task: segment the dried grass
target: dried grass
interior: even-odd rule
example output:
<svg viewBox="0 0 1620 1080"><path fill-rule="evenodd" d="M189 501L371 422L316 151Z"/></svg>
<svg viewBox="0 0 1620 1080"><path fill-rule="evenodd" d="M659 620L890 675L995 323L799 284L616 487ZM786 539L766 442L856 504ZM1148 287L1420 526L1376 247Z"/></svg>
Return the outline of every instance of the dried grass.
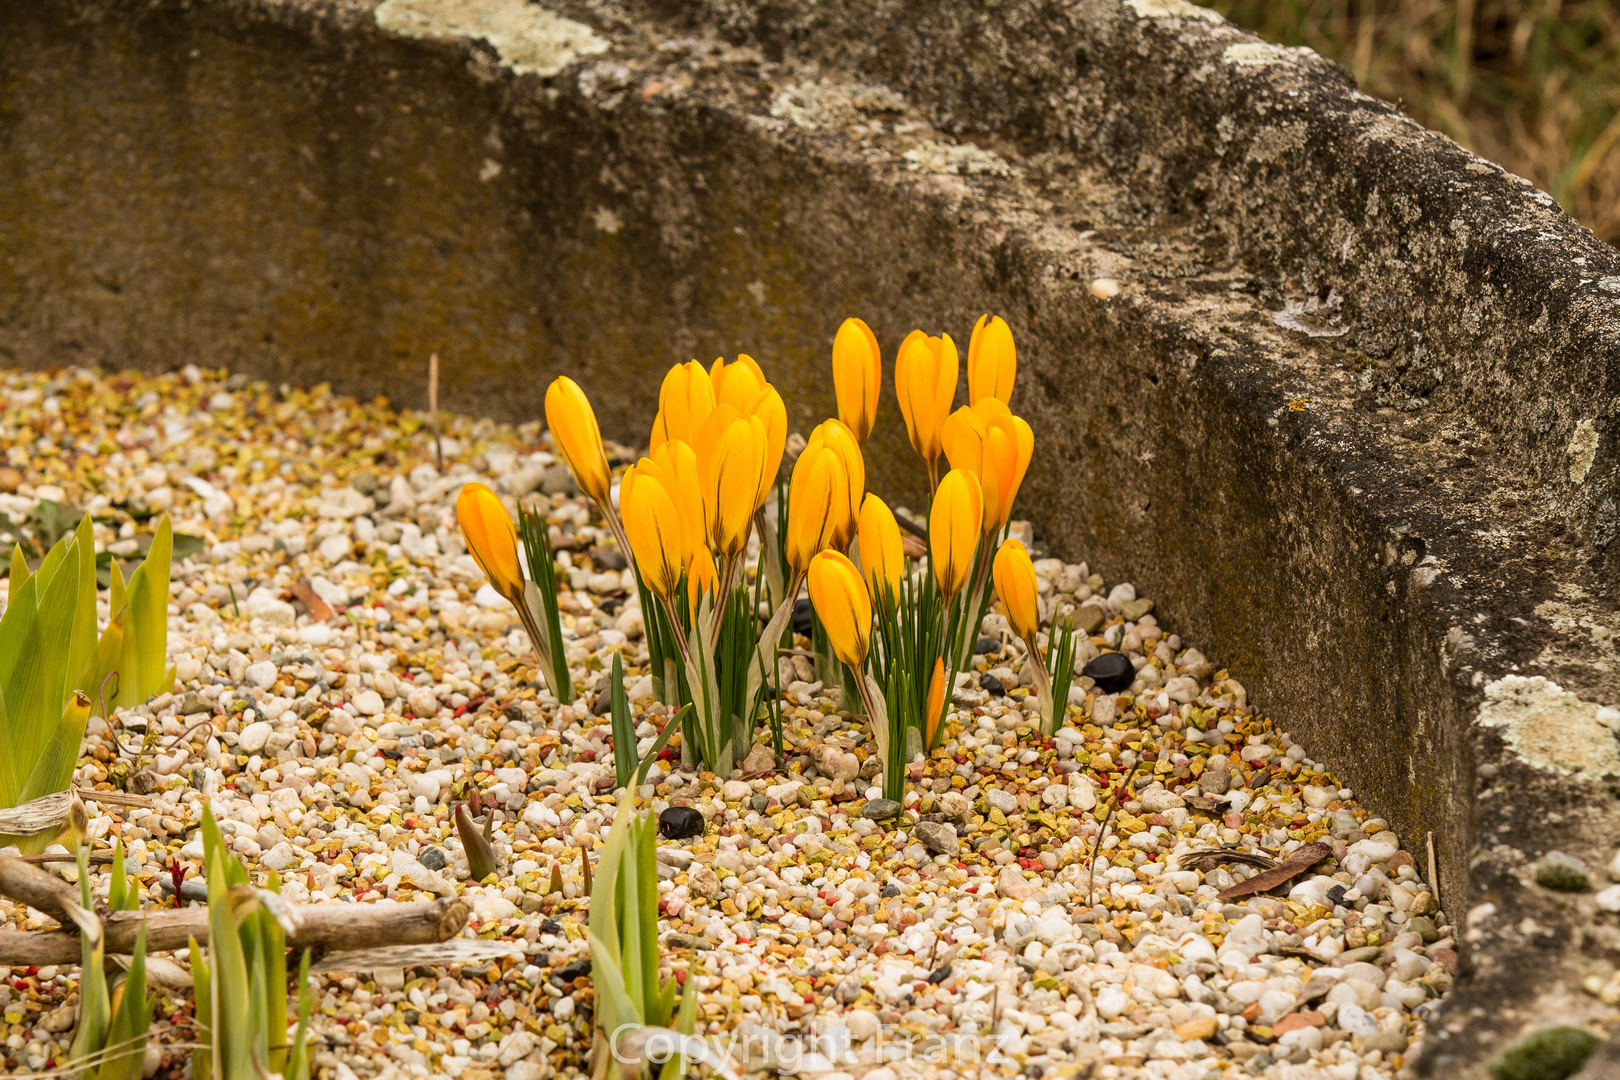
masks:
<svg viewBox="0 0 1620 1080"><path fill-rule="evenodd" d="M1398 103L1416 119L1547 190L1589 229L1610 243L1620 242L1620 10L1605 0L1218 0L1212 5L1231 20L1283 45L1307 45L1350 68L1365 91Z"/></svg>

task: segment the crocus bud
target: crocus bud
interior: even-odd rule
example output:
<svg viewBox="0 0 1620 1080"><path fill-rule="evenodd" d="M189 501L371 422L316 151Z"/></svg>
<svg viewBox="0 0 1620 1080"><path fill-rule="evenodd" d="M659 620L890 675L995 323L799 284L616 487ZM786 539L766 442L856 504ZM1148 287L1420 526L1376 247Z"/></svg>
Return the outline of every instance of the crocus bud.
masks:
<svg viewBox="0 0 1620 1080"><path fill-rule="evenodd" d="M638 571L647 587L667 599L673 597L688 559L684 525L675 501L660 478L652 470L642 471L639 465L626 471L626 479L620 485L620 513Z"/></svg>
<svg viewBox="0 0 1620 1080"><path fill-rule="evenodd" d="M905 572L905 558L898 524L892 512L883 500L874 494L867 494L859 513L857 533L861 563L872 597L882 597L885 590L898 599Z"/></svg>
<svg viewBox="0 0 1620 1080"><path fill-rule="evenodd" d="M515 604L520 602L524 591L524 579L518 555L518 539L512 520L497 495L487 486L478 482L469 482L463 486L456 502L456 516L469 550L495 590Z"/></svg>
<svg viewBox="0 0 1620 1080"><path fill-rule="evenodd" d="M741 553L748 540L767 447L767 435L764 422L757 417L742 417L731 405L716 406L704 424L695 447L701 479L707 541L713 552L721 558L731 558Z"/></svg>
<svg viewBox="0 0 1620 1080"><path fill-rule="evenodd" d="M882 373L881 353L875 336L863 319L849 318L842 323L835 337L832 354L833 379L839 418L852 432L858 444L863 447L874 425Z"/></svg>
<svg viewBox="0 0 1620 1080"><path fill-rule="evenodd" d="M1033 449L1033 433L1026 421L1012 415L1005 405L995 398L983 398L972 406L958 409L947 419L943 433L944 449L952 467L972 472L980 481L984 500L982 530L988 533L1004 528L1010 515L1013 502L1029 464Z"/></svg>
<svg viewBox="0 0 1620 1080"><path fill-rule="evenodd" d="M1009 623L1015 634L1033 644L1038 628L1039 611L1037 579L1031 560L1023 544L1015 538L1008 538L999 548L992 564L992 575L997 594L1001 599Z"/></svg>
<svg viewBox="0 0 1620 1080"><path fill-rule="evenodd" d="M923 716L924 726L925 746L930 747L935 746L936 732L945 712L946 683L943 658L936 658L926 697Z"/></svg>
<svg viewBox="0 0 1620 1080"><path fill-rule="evenodd" d="M956 347L950 336L931 337L915 329L902 343L897 353L895 367L896 397L913 446L923 458L932 476L941 452L941 432L954 398L960 364Z"/></svg>
<svg viewBox="0 0 1620 1080"><path fill-rule="evenodd" d="M858 673L867 655L872 621L872 609L866 587L852 562L844 554L829 550L819 554L811 561L808 578L810 597L818 619L836 656Z"/></svg>
<svg viewBox="0 0 1620 1080"><path fill-rule="evenodd" d="M649 441L649 450L655 449L668 439L678 439L696 447L698 433L717 403L710 374L696 360L673 366L666 375L660 389L658 412Z"/></svg>
<svg viewBox="0 0 1620 1080"><path fill-rule="evenodd" d="M847 473L836 452L824 444L819 444L802 452L795 466L790 484L785 544L788 564L797 576L806 573L813 558L828 547L844 527L848 516Z"/></svg>
<svg viewBox="0 0 1620 1080"><path fill-rule="evenodd" d="M962 587L970 575L982 517L982 496L977 479L967 470L952 469L939 484L930 512L929 539L932 567L940 592L948 603Z"/></svg>
<svg viewBox="0 0 1620 1080"><path fill-rule="evenodd" d="M593 409L581 388L571 378L559 377L548 388L545 400L545 414L555 445L569 466L580 488L599 503L605 504L609 498L610 482L609 469Z"/></svg>
<svg viewBox="0 0 1620 1080"><path fill-rule="evenodd" d="M985 315L978 320L972 333L967 359L969 396L970 403L986 398L996 398L1006 405L1009 401L1016 375L1016 351L1011 331L1005 321L998 316Z"/></svg>
<svg viewBox="0 0 1620 1080"><path fill-rule="evenodd" d="M865 492L864 460L860 446L850 429L837 419L825 421L813 429L807 441L807 448L824 445L836 454L845 472L848 507L841 529L832 539L833 546L841 548L847 547Z"/></svg>
<svg viewBox="0 0 1620 1080"><path fill-rule="evenodd" d="M689 611L692 626L697 624L702 600L705 595L713 596L717 605L720 601L718 596L719 586L718 574L712 556L707 547L700 545L692 554L688 570L687 583Z"/></svg>

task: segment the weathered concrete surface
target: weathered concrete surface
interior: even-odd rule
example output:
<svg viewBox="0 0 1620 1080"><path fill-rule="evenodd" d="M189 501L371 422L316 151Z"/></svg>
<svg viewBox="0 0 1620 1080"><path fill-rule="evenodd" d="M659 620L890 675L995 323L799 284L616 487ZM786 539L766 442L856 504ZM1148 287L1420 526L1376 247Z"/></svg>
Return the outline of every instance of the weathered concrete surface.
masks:
<svg viewBox="0 0 1620 1080"><path fill-rule="evenodd" d="M574 373L595 395L606 429L634 442L650 419L656 372L675 360L748 350L768 367L802 426L831 409L826 353L838 319L863 314L889 350L913 325L965 335L981 310L1004 313L1018 335L1023 369L1014 402L1040 435L1023 503L1052 549L1140 583L1167 621L1229 662L1259 704L1341 771L1419 852L1432 831L1446 913L1469 921L1466 977L1433 1025L1420 1072L1477 1077L1508 1038L1540 1022L1612 1016L1578 984L1620 961L1620 925L1585 896L1556 896L1533 884L1533 861L1553 847L1604 867L1620 834L1620 777L1607 770L1598 706L1619 704L1615 427L1620 398L1620 260L1537 191L1355 91L1345 73L1311 53L1271 48L1180 0L1026 2L559 3L541 20L497 0L417 0L379 11L371 0L225 0L212 4L47 0L0 8L0 351L5 363L216 364L420 404L426 354L445 357L449 406L531 418L552 375ZM915 492L918 478L889 396L873 464L884 491ZM1124 287L1111 301L1092 295L1099 276Z"/></svg>

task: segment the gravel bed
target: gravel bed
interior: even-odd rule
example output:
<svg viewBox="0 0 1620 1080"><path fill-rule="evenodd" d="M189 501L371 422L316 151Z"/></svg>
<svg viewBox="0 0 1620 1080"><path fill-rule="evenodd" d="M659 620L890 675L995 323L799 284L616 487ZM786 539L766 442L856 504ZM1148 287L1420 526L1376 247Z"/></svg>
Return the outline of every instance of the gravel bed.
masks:
<svg viewBox="0 0 1620 1080"><path fill-rule="evenodd" d="M129 557L157 510L198 541L175 566L170 641L178 688L119 718L126 745L152 731L155 811L89 805L94 838L122 837L151 904L173 904L174 869L185 868L184 898L200 888L198 818L207 803L248 865L280 871L292 900L342 902L466 895L474 904L467 935L520 941L525 955L490 965L320 976L320 1075L540 1079L585 1073L590 1014L580 856L604 831L615 805L604 674L613 648L623 648L633 700L648 696L641 617L631 577L537 426L445 418L441 474L421 416L312 389L270 386L191 367L173 375L9 374L0 379L0 533L34 519L42 499L96 514L98 546ZM1425 1015L1450 987L1457 958L1451 927L1418 872L1428 864L1251 704L1241 683L1154 621L1152 600L1076 565L1037 560L1044 613L1072 607L1091 636L1081 660L1119 647L1139 669L1130 690L1108 695L1081 679L1067 726L1051 741L1036 735L1021 651L998 614L988 615L971 677L957 689L943 748L917 764L902 808L879 804L872 742L800 658L784 659L786 759L779 769L760 745L727 783L660 761L639 793L655 808L693 806L708 820L704 834L659 849L665 953L701 989L700 1023L732 1046L741 1069L790 1068L836 1080L987 1075L1372 1080L1397 1075L1422 1043ZM466 554L452 512L459 485L476 477L506 496L548 499L563 575L563 630L582 700L560 708L542 686L518 622ZM41 1070L59 1060L70 1038L78 971L0 969L0 1058L7 1070ZM1190 852L1225 846L1278 857L1319 839L1337 858L1276 894L1223 903L1215 894L1254 872L1240 865L1187 869ZM469 883L450 808L474 784L497 816L498 883ZM78 782L102 786L128 772L104 724L92 727ZM185 1042L189 994L159 992L166 1042ZM1142 759L1113 816L1089 896L1087 862L1111 795ZM0 918L16 929L48 925L40 915L0 900ZM151 1052L152 1068L180 1070L184 1051ZM564 890L547 893L555 862Z"/></svg>

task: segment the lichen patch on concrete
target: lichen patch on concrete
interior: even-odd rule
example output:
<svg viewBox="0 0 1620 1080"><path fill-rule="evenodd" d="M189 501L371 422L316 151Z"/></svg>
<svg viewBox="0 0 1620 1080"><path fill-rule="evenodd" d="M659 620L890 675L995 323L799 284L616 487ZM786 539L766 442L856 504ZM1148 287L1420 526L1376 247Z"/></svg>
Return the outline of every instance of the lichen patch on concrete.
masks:
<svg viewBox="0 0 1620 1080"><path fill-rule="evenodd" d="M606 53L610 44L584 24L561 17L537 5L518 0L383 0L374 13L378 27L397 34L420 38L454 36L483 39L496 49L503 61L516 73L551 77L561 72L578 57Z"/></svg>
<svg viewBox="0 0 1620 1080"><path fill-rule="evenodd" d="M1562 774L1595 777L1620 772L1620 757L1615 732L1599 720L1599 706L1562 689L1559 685L1540 676L1509 675L1488 684L1484 690L1486 700L1475 720L1482 727L1503 729L1503 739L1515 754L1532 766Z"/></svg>
<svg viewBox="0 0 1620 1080"><path fill-rule="evenodd" d="M903 154L911 170L935 174L964 175L989 175L1009 177L1018 175L1018 170L995 152L967 144L949 144L927 139Z"/></svg>
<svg viewBox="0 0 1620 1080"><path fill-rule="evenodd" d="M1578 486L1584 483L1595 458L1598 445L1598 437L1593 419L1584 419L1578 422L1567 448L1569 463L1568 475L1571 482Z"/></svg>
<svg viewBox="0 0 1620 1080"><path fill-rule="evenodd" d="M1255 42L1230 45L1222 53L1223 62L1237 66L1263 66L1287 62L1288 58L1286 51L1271 44Z"/></svg>
<svg viewBox="0 0 1620 1080"><path fill-rule="evenodd" d="M771 115L808 130L838 129L858 120L865 114L905 112L905 98L887 87L859 84L841 85L822 80L787 85L777 93L771 104Z"/></svg>
<svg viewBox="0 0 1620 1080"><path fill-rule="evenodd" d="M1190 3L1186 0L1125 0L1125 4L1140 18L1194 18L1216 23L1225 21L1217 11Z"/></svg>

